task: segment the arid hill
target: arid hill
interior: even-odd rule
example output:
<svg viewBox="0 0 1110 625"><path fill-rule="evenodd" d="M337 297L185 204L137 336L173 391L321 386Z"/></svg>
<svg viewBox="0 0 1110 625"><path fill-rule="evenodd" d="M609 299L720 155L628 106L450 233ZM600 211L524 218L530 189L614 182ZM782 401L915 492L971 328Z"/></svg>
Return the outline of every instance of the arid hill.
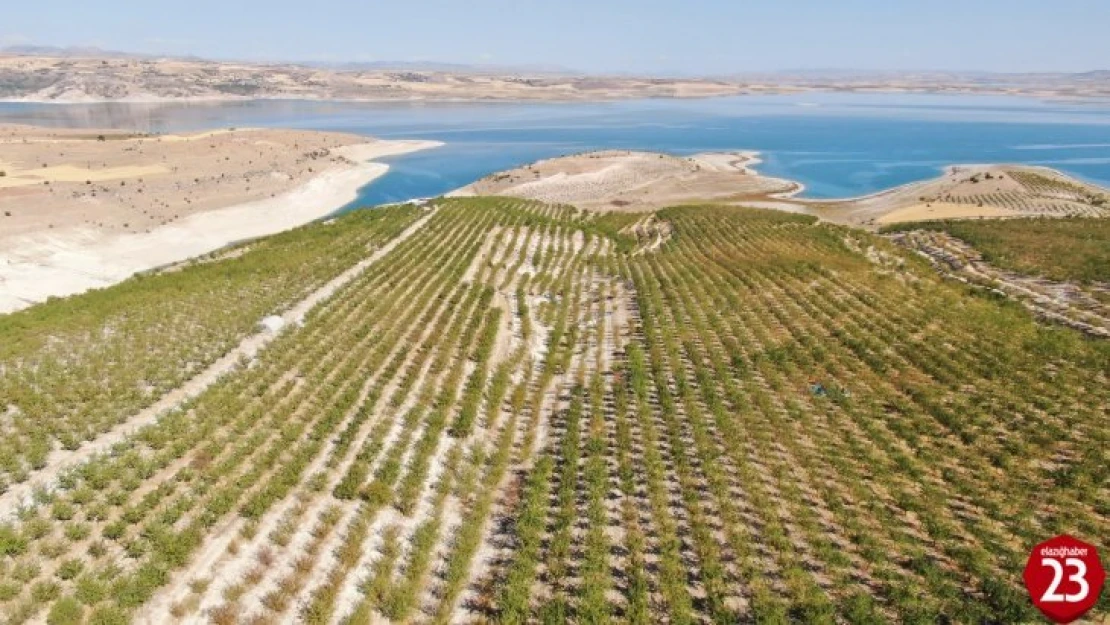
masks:
<svg viewBox="0 0 1110 625"><path fill-rule="evenodd" d="M1078 74L821 73L775 73L714 78L678 78L588 75L566 71L548 72L525 68L398 64L394 69L377 64L324 67L282 63L217 62L193 58L178 59L145 57L91 50L62 52L31 48L0 51L0 99L70 102L99 101L218 100L265 98L334 99L357 100L526 100L561 101L636 98L678 98L803 91L859 91L1015 94L1045 97L1110 97L1110 78L1098 72Z"/></svg>
<svg viewBox="0 0 1110 625"><path fill-rule="evenodd" d="M47 129L28 126L0 125L0 311L15 310L43 299L113 284L136 272L209 252L231 242L277 232L323 217L357 197L357 189L386 172L388 166L372 159L439 145L431 141L379 140L358 135L282 129L224 129L186 135L151 135L109 131Z"/></svg>
<svg viewBox="0 0 1110 625"><path fill-rule="evenodd" d="M756 90L737 83L696 79L652 79L470 73L374 69L336 70L287 64L226 63L195 60L128 58L67 58L0 55L0 98L71 102L94 101L140 101L185 99L210 100L274 98L373 100L441 99L448 100L585 100L639 97L693 97L731 95Z"/></svg>
<svg viewBox="0 0 1110 625"><path fill-rule="evenodd" d="M647 152L611 150L572 155L543 160L515 169L493 174L454 192L456 196L497 195L572 205L591 210L633 212L692 202L732 202L788 196L800 190L801 186L794 182L761 176L748 167L759 162L754 153L709 153L683 157Z"/></svg>

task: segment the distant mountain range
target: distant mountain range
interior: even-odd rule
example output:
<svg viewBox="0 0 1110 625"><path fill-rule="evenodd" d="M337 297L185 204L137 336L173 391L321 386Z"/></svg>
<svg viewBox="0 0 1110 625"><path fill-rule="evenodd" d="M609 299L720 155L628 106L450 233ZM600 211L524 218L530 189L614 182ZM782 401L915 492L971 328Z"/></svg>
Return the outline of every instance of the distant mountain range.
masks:
<svg viewBox="0 0 1110 625"><path fill-rule="evenodd" d="M472 74L509 74L514 73L540 75L600 75L630 77L645 76L634 72L587 72L559 65L541 64L472 64L431 60L423 61L384 60L378 61L300 61L294 60L244 61L240 59L217 59L192 55L176 55L141 53L106 49L93 46L74 46L13 45L0 48L0 55L31 56L69 58L138 59L168 59L197 62L230 63L247 63L261 65L289 65L329 69L337 71L383 71L388 70ZM997 79L1006 77L1029 76L1072 78L1080 80L1110 80L1110 68L1080 72L995 72L971 70L866 70L847 68L795 68L763 71L745 71L732 73L701 75L694 73L684 73L680 77L725 80L747 79L788 78L811 80L861 80L917 78L922 79L956 78L973 79Z"/></svg>
<svg viewBox="0 0 1110 625"><path fill-rule="evenodd" d="M584 74L579 71L556 65L469 64L434 61L386 61L363 62L299 61L287 61L251 62L261 65L293 65L322 68L340 71L374 71L385 70L491 74L517 73L567 75ZM27 45L0 46L0 55L66 58L131 59L167 59L200 62L245 62L237 59L211 59L193 55L166 55L139 53L110 50L92 46L72 46L68 47Z"/></svg>
<svg viewBox="0 0 1110 625"><path fill-rule="evenodd" d="M136 57L141 55L109 50L96 47L79 46L65 47L30 45L10 45L0 49L0 53L11 55L32 56L56 56L60 57L93 56L105 58Z"/></svg>
<svg viewBox="0 0 1110 625"><path fill-rule="evenodd" d="M629 98L701 97L806 91L864 91L1019 94L1073 98L1110 97L1110 69L1076 73L1007 73L928 71L880 71L841 69L802 69L772 72L746 72L717 77L636 75L628 73L590 74L556 66L479 65L430 61L320 62L256 62L131 53L91 47L63 47L22 45L0 48L0 99L66 102L252 99L275 98L374 100L594 100Z"/></svg>
<svg viewBox="0 0 1110 625"><path fill-rule="evenodd" d="M309 67L318 67L342 71L381 71L385 70L404 71L415 71L470 74L503 74L518 73L534 75L583 75L587 73L555 65L511 65L489 64L469 64L427 61L375 61L371 62L291 62Z"/></svg>
<svg viewBox="0 0 1110 625"><path fill-rule="evenodd" d="M0 48L0 54L20 56L33 56L67 58L137 59L171 58L184 60L201 61L206 60L198 56L192 55L179 56L175 55L161 55L147 54L105 49L93 46L71 46L67 47L28 45L12 45Z"/></svg>

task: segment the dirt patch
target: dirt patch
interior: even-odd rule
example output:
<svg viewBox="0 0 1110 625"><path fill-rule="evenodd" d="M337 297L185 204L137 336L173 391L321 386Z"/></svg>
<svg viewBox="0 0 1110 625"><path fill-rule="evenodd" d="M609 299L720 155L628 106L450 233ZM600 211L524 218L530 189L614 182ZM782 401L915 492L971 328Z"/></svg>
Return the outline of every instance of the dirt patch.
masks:
<svg viewBox="0 0 1110 625"><path fill-rule="evenodd" d="M438 145L420 141L375 141L355 135L289 130L231 130L168 138L108 133L90 136L88 131L68 131L19 126L0 126L0 153L4 154L0 187L0 313L14 311L52 296L63 296L113 284L141 271L172 264L245 239L276 233L324 216L354 199L359 188L387 171L387 165L366 160Z"/></svg>
<svg viewBox="0 0 1110 625"><path fill-rule="evenodd" d="M1022 215L1020 211L984 205L940 202L936 203L920 203L892 211L874 221L879 224L886 224L913 221L960 218L1009 217Z"/></svg>

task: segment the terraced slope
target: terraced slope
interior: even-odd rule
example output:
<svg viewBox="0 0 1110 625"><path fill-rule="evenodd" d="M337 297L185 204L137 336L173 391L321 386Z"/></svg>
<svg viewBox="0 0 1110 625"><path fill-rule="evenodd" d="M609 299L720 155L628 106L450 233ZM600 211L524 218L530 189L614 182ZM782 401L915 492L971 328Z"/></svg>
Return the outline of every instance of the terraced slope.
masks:
<svg viewBox="0 0 1110 625"><path fill-rule="evenodd" d="M56 480L0 530L0 611L10 622L347 622L716 622L844 619L855 622L1013 621L1034 618L1019 577L1029 545L1064 531L1095 540L1110 533L1105 417L1110 398L1110 348L1070 330L1039 325L1019 307L967 294L878 237L786 214L722 207L675 208L648 215L599 216L521 200L474 198L439 201L429 213L397 212L329 226L391 246L345 257L348 279L246 361L158 420L124 437L111 454L88 459ZM151 323L126 349L162 344L165 325ZM74 400L72 411L92 410L95 394ZM86 334L116 317L89 315ZM179 297L183 308L203 294L186 291ZM121 419L140 406L118 403Z"/></svg>

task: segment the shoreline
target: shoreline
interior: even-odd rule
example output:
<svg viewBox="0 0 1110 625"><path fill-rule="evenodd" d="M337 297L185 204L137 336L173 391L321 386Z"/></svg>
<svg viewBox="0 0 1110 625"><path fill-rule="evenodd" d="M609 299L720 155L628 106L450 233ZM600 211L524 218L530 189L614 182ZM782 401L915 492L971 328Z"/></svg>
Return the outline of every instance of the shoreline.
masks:
<svg viewBox="0 0 1110 625"><path fill-rule="evenodd" d="M360 189L386 173L390 166L372 159L439 147L441 142L417 140L379 140L373 143L358 144L337 148L335 152L349 160L349 164L324 170L301 185L281 195L197 213L147 232L131 233L102 233L82 226L20 235L4 242L4 251L0 252L0 282L5 286L0 301L0 314L14 312L54 297L62 297L112 285L139 273L199 256L241 241L278 233L328 216L356 199Z"/></svg>
<svg viewBox="0 0 1110 625"><path fill-rule="evenodd" d="M736 91L727 93L682 93L659 95L628 94L607 96L590 94L579 97L552 97L548 94L539 94L535 97L478 97L413 95L409 97L341 98L323 96L314 97L303 94L278 94L270 96L201 95L193 96L150 96L115 98L58 98L6 97L0 98L0 104L58 105L63 106L117 104L221 104L277 101L364 104L414 103L515 104L603 103L636 100L701 100L743 97L773 96L806 93L907 95L942 95L1031 98L1044 100L1082 102L1093 101L1103 104L1110 101L1110 94L1096 93L1078 95L1073 93L1039 92L1016 92L1003 89L993 90L960 89L956 90L900 87L878 88L846 88L799 85L787 85L779 87L758 86L739 86Z"/></svg>
<svg viewBox="0 0 1110 625"><path fill-rule="evenodd" d="M374 159L439 147L443 142L427 140L378 140L333 148L339 163L317 174L299 186L276 196L199 212L147 232L109 233L79 226L12 236L5 240L0 255L0 283L5 287L0 299L0 314L17 311L53 297L70 295L115 284L137 274L172 265L230 246L330 217L356 199L360 190L389 171L389 166ZM908 196L944 181L956 172L1010 168L1036 170L1070 180L1066 173L1045 166L952 164L941 168L938 176L904 184L857 197L837 199L815 199L799 197L807 189L803 183L791 179L768 176L759 171L762 153L754 149L677 156L659 152L627 153L663 155L679 160L698 161L713 170L730 169L765 187L763 191L753 189L749 198L737 198L729 203L811 214L831 222L868 224L855 213L867 213L873 225L887 222L883 217L909 207ZM613 151L602 150L546 159L522 167L586 158ZM475 187L489 176L443 194L447 197L476 194ZM215 130L190 136L160 135L161 140L194 139L225 130ZM1086 183L1093 188L1106 191L1102 186Z"/></svg>
<svg viewBox="0 0 1110 625"><path fill-rule="evenodd" d="M448 196L492 195L570 204L590 210L639 212L682 203L709 202L808 214L824 221L870 229L897 222L936 219L1004 218L1022 216L1109 216L1110 189L1041 165L956 163L944 167L934 176L851 198L827 199L801 197L807 186L795 180L765 175L757 168L763 161L758 150L738 150L679 155L662 152L623 151L607 149L545 159L492 174L449 192ZM1021 175L1038 175L1049 181L1027 186ZM682 169L680 163L698 163L694 170ZM741 174L738 178L719 177L726 172ZM669 170L659 158L675 164Z"/></svg>
<svg viewBox="0 0 1110 625"><path fill-rule="evenodd" d="M786 197L803 192L805 186L795 181L762 175L753 167L761 162L758 152L751 150L717 151L679 154L655 151L608 148L537 160L514 168L492 173L448 192L447 196L504 195L552 203L573 205L586 210L636 212L697 201L733 202L739 199L767 199L779 195Z"/></svg>
<svg viewBox="0 0 1110 625"><path fill-rule="evenodd" d="M844 203L860 202L879 199L888 195L906 191L918 186L921 186L934 181L941 177L955 174L962 168L992 168L1011 167L1032 169L1037 168L1059 176L1070 176L1070 174L1048 167L1015 163L984 163L982 164L949 164L939 168L940 174L932 177L905 183L877 191L857 196L852 196L844 198L817 199L809 198L795 198L801 202L811 202L823 205L834 205Z"/></svg>

